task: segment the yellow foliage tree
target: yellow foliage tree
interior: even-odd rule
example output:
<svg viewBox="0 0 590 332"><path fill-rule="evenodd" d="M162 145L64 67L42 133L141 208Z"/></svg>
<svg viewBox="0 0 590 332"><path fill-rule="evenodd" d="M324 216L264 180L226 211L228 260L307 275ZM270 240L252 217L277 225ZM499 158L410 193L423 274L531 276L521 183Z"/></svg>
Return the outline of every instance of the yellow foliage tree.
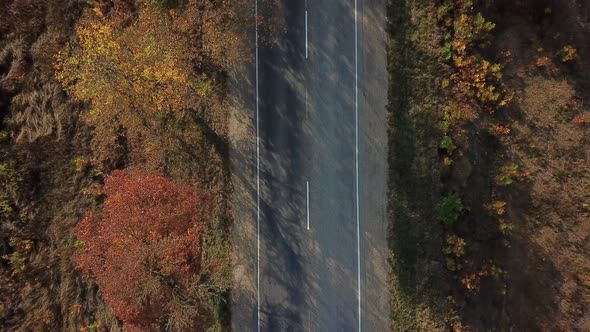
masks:
<svg viewBox="0 0 590 332"><path fill-rule="evenodd" d="M231 25L231 20L235 18L232 5L225 1L189 0L183 7L175 10L162 10L150 2L139 2L136 16L113 9L106 15L98 7L86 12L76 28L77 39L57 56L56 67L56 77L74 98L91 106L84 119L95 128L94 145L97 161L102 162L108 161L121 141L125 141L131 155L158 162L163 163L167 142L174 137L189 135L197 131L190 119L207 109L207 104L218 90L212 73L226 69L241 58L241 40Z"/></svg>

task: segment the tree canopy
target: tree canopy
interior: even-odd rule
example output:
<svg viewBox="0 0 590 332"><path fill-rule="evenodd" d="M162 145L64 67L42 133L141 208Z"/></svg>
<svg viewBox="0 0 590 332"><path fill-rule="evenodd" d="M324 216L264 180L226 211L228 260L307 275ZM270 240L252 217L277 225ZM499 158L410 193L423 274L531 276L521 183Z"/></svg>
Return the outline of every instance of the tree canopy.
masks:
<svg viewBox="0 0 590 332"><path fill-rule="evenodd" d="M180 136L196 128L186 128L187 119L206 109L208 102L216 97L215 89L221 84L216 83L216 72L227 69L237 61L245 57L242 39L236 31L239 5L225 1L187 0L173 9L163 9L152 1L145 2L137 1L134 14L116 6L107 12L99 7L88 10L76 27L76 40L58 55L56 65L56 77L74 98L90 105L90 111L85 117L88 123L96 129L94 141L98 160L102 161L112 154L122 137L128 144L129 149L140 154L155 154L161 151L166 139L174 134Z"/></svg>
<svg viewBox="0 0 590 332"><path fill-rule="evenodd" d="M145 174L137 170L114 171L105 181L104 190L106 197L102 212L98 214L88 213L75 229L79 249L75 258L76 266L87 275L95 278L104 298L116 316L123 321L127 331L154 331L166 324L175 324L184 330L193 327L199 307L199 284L205 273L201 251L203 230L211 217L213 205L212 195L204 191L196 190L189 186L173 183L161 176Z"/></svg>

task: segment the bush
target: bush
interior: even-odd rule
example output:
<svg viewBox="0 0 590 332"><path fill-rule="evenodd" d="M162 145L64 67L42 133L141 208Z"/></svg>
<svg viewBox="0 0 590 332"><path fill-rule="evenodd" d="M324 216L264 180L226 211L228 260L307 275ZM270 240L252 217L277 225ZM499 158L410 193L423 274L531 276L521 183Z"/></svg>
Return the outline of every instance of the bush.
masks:
<svg viewBox="0 0 590 332"><path fill-rule="evenodd" d="M463 213L464 207L461 200L458 196L454 195L446 196L439 205L438 210L438 219L444 224L449 227L451 227L456 223Z"/></svg>
<svg viewBox="0 0 590 332"><path fill-rule="evenodd" d="M563 63L569 62L574 60L576 57L577 50L573 47L570 45L566 45L557 54Z"/></svg>
<svg viewBox="0 0 590 332"><path fill-rule="evenodd" d="M451 137L447 135L445 135L441 140L440 144L440 148L444 149L449 153L447 154L452 154L456 147Z"/></svg>
<svg viewBox="0 0 590 332"><path fill-rule="evenodd" d="M444 249L445 254L454 256L458 258L464 256L465 252L466 243L464 239L456 235L452 234L451 235L447 235L446 241L446 245Z"/></svg>
<svg viewBox="0 0 590 332"><path fill-rule="evenodd" d="M451 60L452 56L452 48L451 44L447 42L448 43L445 43L441 50L441 57L446 61L447 61Z"/></svg>
<svg viewBox="0 0 590 332"><path fill-rule="evenodd" d="M514 181L514 180L519 174L518 169L518 165L516 164L509 164L504 166L503 166L498 170L498 174L496 176L496 183L500 186L506 186L511 185Z"/></svg>
<svg viewBox="0 0 590 332"><path fill-rule="evenodd" d="M21 174L15 169L14 165L6 163L0 163L0 216L3 216L7 218L11 218L14 211L14 206L19 188L20 184L23 180Z"/></svg>
<svg viewBox="0 0 590 332"><path fill-rule="evenodd" d="M8 256L9 262L13 270L14 275L15 274L21 272L25 270L25 258L17 251L16 251L9 255Z"/></svg>

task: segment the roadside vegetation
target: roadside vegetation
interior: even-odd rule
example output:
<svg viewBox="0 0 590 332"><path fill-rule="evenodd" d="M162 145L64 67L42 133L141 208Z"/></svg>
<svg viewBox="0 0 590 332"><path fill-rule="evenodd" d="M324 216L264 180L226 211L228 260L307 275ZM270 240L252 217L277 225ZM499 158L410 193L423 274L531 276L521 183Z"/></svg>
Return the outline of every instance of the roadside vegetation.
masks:
<svg viewBox="0 0 590 332"><path fill-rule="evenodd" d="M231 219L227 200L231 189L227 151L226 75L232 66L251 58L244 31L252 26L250 2L186 0L49 1L13 0L0 2L0 330L7 331L162 331L224 331L230 321L226 298L231 287L229 228ZM264 20L263 30L273 31L272 19ZM261 4L261 11L270 9L271 2Z"/></svg>
<svg viewBox="0 0 590 332"><path fill-rule="evenodd" d="M390 226L389 243L393 254L391 287L392 295L392 319L391 326L394 331L441 331L445 329L444 318L447 311L446 297L448 293L449 274L445 267L442 236L443 225L436 222L437 205L441 198L441 189L437 150L440 139L439 121L440 117L440 106L444 101L441 97L441 77L449 72L447 66L439 61L439 46L443 35L434 15L436 8L431 1L391 0L388 7L390 40L388 69L390 74L389 95L389 190L390 194L389 205Z"/></svg>
<svg viewBox="0 0 590 332"><path fill-rule="evenodd" d="M588 22L588 6L577 6L574 1L563 4L556 1L525 2L453 0L436 2L391 0L390 5L390 205L391 219L390 242L394 257L392 263L393 329L430 331L437 329L460 331L500 330L586 330L590 319L586 311L590 298L587 277L590 255L583 241L587 240L588 213L586 209L590 185L588 131L588 59L587 26L576 22Z"/></svg>

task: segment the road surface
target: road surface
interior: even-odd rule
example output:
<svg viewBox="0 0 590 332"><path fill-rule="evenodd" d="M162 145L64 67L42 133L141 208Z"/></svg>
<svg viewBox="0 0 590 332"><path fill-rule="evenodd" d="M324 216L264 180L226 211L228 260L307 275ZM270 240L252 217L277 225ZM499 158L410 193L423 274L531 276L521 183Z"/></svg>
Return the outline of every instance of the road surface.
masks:
<svg viewBox="0 0 590 332"><path fill-rule="evenodd" d="M238 96L230 127L232 146L230 154L235 189L234 206L234 238L235 283L232 295L232 329L236 331L388 331L389 317L387 280L386 205L387 136L386 105L387 78L386 73L385 1L337 0L282 0L278 14L284 18L287 30L273 47L259 43L256 62L251 67L233 72L231 86Z"/></svg>

